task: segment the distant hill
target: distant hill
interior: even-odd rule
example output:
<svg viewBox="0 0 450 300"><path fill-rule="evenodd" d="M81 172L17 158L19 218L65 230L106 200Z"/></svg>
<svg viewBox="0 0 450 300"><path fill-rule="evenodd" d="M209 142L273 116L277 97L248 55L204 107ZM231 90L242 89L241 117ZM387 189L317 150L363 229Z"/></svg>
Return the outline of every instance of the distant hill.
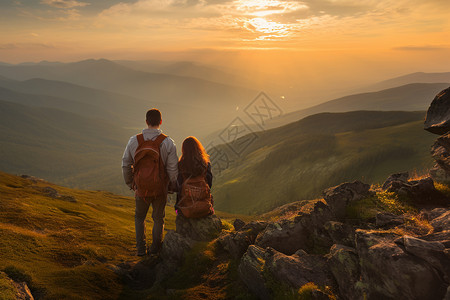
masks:
<svg viewBox="0 0 450 300"><path fill-rule="evenodd" d="M88 103L73 101L63 98L52 96L35 94L23 93L1 87L4 82L0 78L0 100L37 107L43 107L54 108L84 115L88 117L92 117L105 119L112 119L113 114L108 113L108 110ZM14 81L13 81L8 85L13 85Z"/></svg>
<svg viewBox="0 0 450 300"><path fill-rule="evenodd" d="M56 108L90 117L97 117L115 122L120 126L132 126L140 128L144 126L145 112L149 107L150 102L120 94L59 81L42 79L38 78L21 81L3 78L0 77L0 95L2 100L36 106ZM175 105L156 103L150 103L156 107L161 107L162 110L167 110L175 107Z"/></svg>
<svg viewBox="0 0 450 300"><path fill-rule="evenodd" d="M197 78L168 74L146 72L134 70L105 59L95 60L91 59L73 63L50 65L24 65L0 66L0 75L17 80L25 80L36 78L64 81L93 88L116 92L150 101L184 104L188 103L193 106L200 107L204 105L217 105L221 107L234 107L243 101L247 103L257 92L240 87L231 86Z"/></svg>
<svg viewBox="0 0 450 300"><path fill-rule="evenodd" d="M101 189L123 193L127 190L123 183L120 166L122 154L129 137L136 132L123 129L110 122L84 117L64 111L50 108L32 107L0 100L0 170L11 173L20 174L32 174L62 184L82 188Z"/></svg>
<svg viewBox="0 0 450 300"><path fill-rule="evenodd" d="M373 92L356 94L343 97L322 103L309 108L285 114L280 117L267 122L267 127L272 128L284 125L293 122L310 115L325 112L343 112L361 110L394 111L420 111L427 110L431 102L437 93L448 87L450 83L415 83Z"/></svg>
<svg viewBox="0 0 450 300"><path fill-rule="evenodd" d="M235 116L236 107L249 103L258 93L249 89L214 82L192 77L179 76L170 74L150 73L131 69L110 61L104 60L88 60L74 63L62 64L41 64L0 66L0 75L25 82L18 84L12 84L4 83L3 87L10 89L17 88L20 92L44 94L65 98L70 100L83 101L94 104L107 103L106 109L120 115L129 115L134 123L131 127L144 126L144 114L147 109L155 106L163 110L163 123L169 134L177 139L181 140L190 135L203 136L222 128Z"/></svg>
<svg viewBox="0 0 450 300"><path fill-rule="evenodd" d="M382 81L366 88L366 90L372 90L374 91L391 88L403 85L414 83L446 83L450 84L450 72L435 73L417 72Z"/></svg>
<svg viewBox="0 0 450 300"><path fill-rule="evenodd" d="M381 183L389 174L401 171L423 170L431 167L433 162L428 152L435 138L423 130L423 122L424 112L392 112L357 111L345 113L324 113L311 116L285 126L257 133L258 137L239 158L235 156L224 144L221 149L227 153L229 159L233 161L232 165L215 178L213 192L217 209L225 211L251 214L262 213L286 203L319 197L324 188L348 181L359 179L369 183Z"/></svg>
<svg viewBox="0 0 450 300"><path fill-rule="evenodd" d="M242 77L237 74L228 73L213 67L190 61L157 61L153 60L145 61L127 61L124 60L120 61L115 61L116 63L136 70L153 73L158 73L171 74L181 76L192 77L215 82L225 84L237 86L243 86L254 85L251 79Z"/></svg>

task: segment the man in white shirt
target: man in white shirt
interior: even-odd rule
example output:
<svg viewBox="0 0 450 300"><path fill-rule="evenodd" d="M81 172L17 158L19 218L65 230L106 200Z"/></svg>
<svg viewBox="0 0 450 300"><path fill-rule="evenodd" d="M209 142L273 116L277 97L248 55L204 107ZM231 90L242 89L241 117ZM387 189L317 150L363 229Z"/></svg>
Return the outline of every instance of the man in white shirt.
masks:
<svg viewBox="0 0 450 300"><path fill-rule="evenodd" d="M152 218L154 222L152 233L153 240L148 252L150 254L157 254L161 249L164 225L165 209L167 198L167 194L161 196L149 197L138 196L138 192L136 191L135 199L136 203L135 218L136 241L137 255L142 256L147 253L145 230L145 220L150 204L152 205ZM176 183L178 172L178 160L175 143L171 138L167 137L162 140L160 147L160 156L169 180L169 185L174 186ZM132 189L137 189L134 183L133 168L135 161L134 156L139 144L137 135L133 135L130 139L125 149L122 159L122 164L123 176L126 184ZM148 128L143 129L142 134L144 141L155 140L162 134L160 127L162 123L161 112L157 109L151 109L146 114L146 121Z"/></svg>

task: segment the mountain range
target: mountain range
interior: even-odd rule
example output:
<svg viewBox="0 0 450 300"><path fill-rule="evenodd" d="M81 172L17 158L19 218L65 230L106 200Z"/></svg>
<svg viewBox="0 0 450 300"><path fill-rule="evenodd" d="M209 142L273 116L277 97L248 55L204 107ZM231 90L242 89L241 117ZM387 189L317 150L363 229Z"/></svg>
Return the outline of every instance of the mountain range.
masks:
<svg viewBox="0 0 450 300"><path fill-rule="evenodd" d="M392 173L403 171L416 171L421 172L432 167L434 163L428 153L435 137L423 130L424 112L405 112L355 111L344 113L325 113L317 114L278 128L257 132L257 137L249 136L241 136L242 141L253 137L253 142L238 156L226 145L220 146L218 152L227 153L219 157L212 157L212 162L223 162L225 157L231 162L229 167L217 174L213 186L215 206L222 211L252 214L265 212L284 204L305 199L316 199L324 188L344 182L358 179L371 183L380 183Z"/></svg>

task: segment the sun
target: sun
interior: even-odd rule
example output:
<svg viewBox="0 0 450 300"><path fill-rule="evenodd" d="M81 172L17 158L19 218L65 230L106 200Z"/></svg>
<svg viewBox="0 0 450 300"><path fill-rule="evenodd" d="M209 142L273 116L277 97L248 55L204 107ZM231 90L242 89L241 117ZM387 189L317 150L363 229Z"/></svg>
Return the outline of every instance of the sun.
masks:
<svg viewBox="0 0 450 300"><path fill-rule="evenodd" d="M246 28L259 35L258 36L257 40L269 40L271 39L285 37L289 35L289 27L285 24L267 20L265 18L261 18L252 18L247 21Z"/></svg>

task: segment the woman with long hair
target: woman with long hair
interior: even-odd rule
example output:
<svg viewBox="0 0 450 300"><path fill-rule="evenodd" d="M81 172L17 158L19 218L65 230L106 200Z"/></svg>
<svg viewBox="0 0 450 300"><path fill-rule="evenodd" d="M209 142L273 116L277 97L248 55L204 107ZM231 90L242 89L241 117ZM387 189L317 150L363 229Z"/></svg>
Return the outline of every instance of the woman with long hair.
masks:
<svg viewBox="0 0 450 300"><path fill-rule="evenodd" d="M192 136L188 136L183 142L182 147L182 154L178 163L178 184L177 203L175 207L178 213L183 212L181 213L187 217L191 214L190 210L197 210L193 216L201 215L207 213L199 212L199 210L208 210L203 204L201 208L196 206L195 208L186 206L195 205L196 200L201 200L197 202L208 202L210 206L208 215L214 213L212 206L213 202L210 190L212 183L213 176L211 170L211 166L209 156L204 148L198 139ZM197 190L200 194L198 195L194 195Z"/></svg>

